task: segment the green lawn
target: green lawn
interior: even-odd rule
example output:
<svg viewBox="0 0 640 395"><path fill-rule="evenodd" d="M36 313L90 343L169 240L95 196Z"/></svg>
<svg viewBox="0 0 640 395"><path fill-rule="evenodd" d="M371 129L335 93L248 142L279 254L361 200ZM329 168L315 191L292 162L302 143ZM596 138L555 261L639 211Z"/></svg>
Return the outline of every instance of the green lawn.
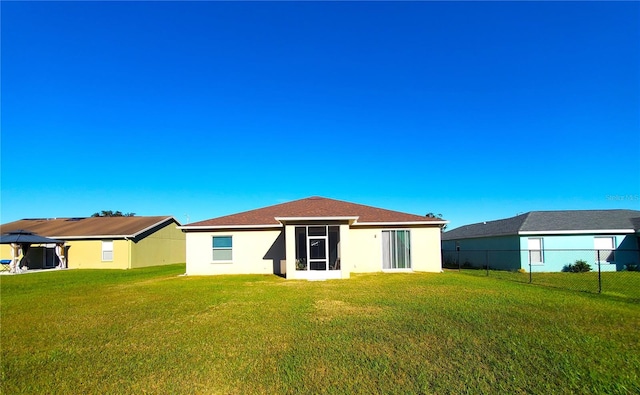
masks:
<svg viewBox="0 0 640 395"><path fill-rule="evenodd" d="M472 269L461 269L461 273L484 277L488 276L493 278L518 282L527 283L531 280L531 284L536 285L559 288L577 291L597 293L599 292L605 295L627 299L640 303L640 272L602 272L599 279L598 272L594 271L583 273L570 273L556 272L532 273L524 272L524 273L508 271L490 270L488 274L486 270Z"/></svg>
<svg viewBox="0 0 640 395"><path fill-rule="evenodd" d="M354 275L351 279L322 282L288 281L275 276L183 277L184 265L124 271L71 270L0 277L2 394L230 393L234 394L277 393L399 393L503 393L508 394L535 393L631 394L640 392L640 305L636 299L614 295L586 293L450 272L439 274L388 274Z"/></svg>

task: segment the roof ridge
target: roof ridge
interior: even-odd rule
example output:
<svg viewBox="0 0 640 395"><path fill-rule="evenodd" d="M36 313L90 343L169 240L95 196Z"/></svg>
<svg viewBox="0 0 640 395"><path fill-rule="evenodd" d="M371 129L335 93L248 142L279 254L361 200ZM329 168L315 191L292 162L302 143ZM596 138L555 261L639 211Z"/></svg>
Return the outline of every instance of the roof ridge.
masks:
<svg viewBox="0 0 640 395"><path fill-rule="evenodd" d="M520 215L524 216L524 217L517 229L518 231L522 231L525 226L528 222L530 218L533 211L530 211Z"/></svg>
<svg viewBox="0 0 640 395"><path fill-rule="evenodd" d="M600 212L623 211L627 211L636 212L640 213L640 210L629 209L619 208L614 209L570 209L548 210L532 210L527 213L546 213L553 212L551 213L570 212Z"/></svg>

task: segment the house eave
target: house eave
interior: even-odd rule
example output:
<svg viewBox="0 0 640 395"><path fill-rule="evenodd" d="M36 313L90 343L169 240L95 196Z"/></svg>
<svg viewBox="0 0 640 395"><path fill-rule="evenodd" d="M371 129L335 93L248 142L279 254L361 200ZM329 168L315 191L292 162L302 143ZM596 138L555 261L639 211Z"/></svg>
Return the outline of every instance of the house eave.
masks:
<svg viewBox="0 0 640 395"><path fill-rule="evenodd" d="M135 238L135 235L92 235L90 236L53 236L50 238L54 238L68 241L69 240L77 240L100 239L124 239Z"/></svg>
<svg viewBox="0 0 640 395"><path fill-rule="evenodd" d="M392 221L388 222L358 222L353 224L353 226L394 226L423 225L434 225L441 226L449 223L449 221Z"/></svg>
<svg viewBox="0 0 640 395"><path fill-rule="evenodd" d="M333 221L348 221L350 225L356 223L360 216L324 216L322 217L275 217L275 220L279 222L283 225L288 222L304 222Z"/></svg>
<svg viewBox="0 0 640 395"><path fill-rule="evenodd" d="M449 223L449 221L407 221L371 222L358 222L358 216L327 216L325 217L274 217L280 224L261 224L239 225L210 225L188 226L190 225L177 226L178 229L185 231L199 231L229 229L252 229L275 228L281 228L287 223L299 223L325 221L346 221L352 226L400 226L419 225L423 226L430 225L434 225L441 226Z"/></svg>
<svg viewBox="0 0 640 395"><path fill-rule="evenodd" d="M199 231L213 230L228 229L251 229L274 228L282 228L282 224L256 224L252 225L214 225L192 226L178 226L177 229L188 231L190 230Z"/></svg>
<svg viewBox="0 0 640 395"><path fill-rule="evenodd" d="M537 231L519 231L517 235L524 235L522 236L531 235L574 235L581 234L579 235L592 234L631 234L635 233L635 229L594 229L592 230L559 230Z"/></svg>

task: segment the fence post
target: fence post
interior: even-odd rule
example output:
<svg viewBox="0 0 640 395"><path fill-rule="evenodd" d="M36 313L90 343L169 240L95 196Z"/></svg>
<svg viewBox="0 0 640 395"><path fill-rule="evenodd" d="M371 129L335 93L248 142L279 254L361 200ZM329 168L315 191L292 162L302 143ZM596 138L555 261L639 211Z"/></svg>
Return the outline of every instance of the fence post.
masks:
<svg viewBox="0 0 640 395"><path fill-rule="evenodd" d="M458 270L461 271L460 256L460 251L458 246L457 251L457 256Z"/></svg>
<svg viewBox="0 0 640 395"><path fill-rule="evenodd" d="M601 285L601 269L600 254L600 250L597 250L597 255L598 273L598 293L601 293L602 286Z"/></svg>
<svg viewBox="0 0 640 395"><path fill-rule="evenodd" d="M489 250L485 250L485 257L486 271L486 275L489 276Z"/></svg>
<svg viewBox="0 0 640 395"><path fill-rule="evenodd" d="M529 249L528 253L529 257L529 284L533 283L532 282L532 269L531 256L531 252Z"/></svg>

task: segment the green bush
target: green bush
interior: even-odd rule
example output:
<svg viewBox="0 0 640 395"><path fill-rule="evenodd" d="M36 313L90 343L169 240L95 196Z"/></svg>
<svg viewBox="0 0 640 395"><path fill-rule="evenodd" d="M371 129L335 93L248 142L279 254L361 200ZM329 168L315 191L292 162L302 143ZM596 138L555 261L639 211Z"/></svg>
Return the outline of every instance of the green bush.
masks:
<svg viewBox="0 0 640 395"><path fill-rule="evenodd" d="M564 267L564 271L567 272L580 273L584 272L588 272L592 270L591 266L585 261L583 260L576 260L574 264L569 264Z"/></svg>
<svg viewBox="0 0 640 395"><path fill-rule="evenodd" d="M626 266L626 270L629 271L640 271L640 266L636 264L627 264Z"/></svg>

